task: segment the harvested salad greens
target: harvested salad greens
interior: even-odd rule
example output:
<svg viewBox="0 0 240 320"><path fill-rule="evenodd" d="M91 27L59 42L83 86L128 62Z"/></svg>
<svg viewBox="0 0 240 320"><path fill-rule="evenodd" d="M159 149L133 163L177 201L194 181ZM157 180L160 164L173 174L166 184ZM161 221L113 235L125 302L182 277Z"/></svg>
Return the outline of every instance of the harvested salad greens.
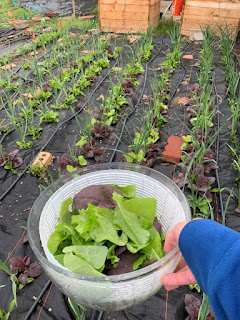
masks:
<svg viewBox="0 0 240 320"><path fill-rule="evenodd" d="M62 202L59 219L59 223L50 237L48 241L48 249L54 256L58 262L73 272L85 275L98 276L122 274L133 271L146 266L162 258L164 254L163 248L164 238L161 226L156 220L155 216L157 203L155 198L136 198L136 187L133 185L122 187L115 185L95 185L85 188L73 197Z"/></svg>

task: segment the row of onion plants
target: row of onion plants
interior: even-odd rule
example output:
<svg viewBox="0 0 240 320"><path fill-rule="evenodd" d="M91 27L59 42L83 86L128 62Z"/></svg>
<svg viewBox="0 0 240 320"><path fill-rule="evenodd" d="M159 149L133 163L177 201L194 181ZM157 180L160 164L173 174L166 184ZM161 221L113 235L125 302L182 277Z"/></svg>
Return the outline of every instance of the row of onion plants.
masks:
<svg viewBox="0 0 240 320"><path fill-rule="evenodd" d="M214 219L213 209L211 204L212 200L212 193L220 190L214 188L216 179L213 173L218 167L213 149L215 145L220 128L214 128L215 118L218 108L216 94L214 91L214 80L212 77L214 52L213 51L215 38L211 29L207 26L203 31L204 38L202 44L202 48L200 52L198 82L190 90L189 95L185 104L189 122L185 127L187 134L183 136L184 142L182 149L184 150L180 165L182 171L178 173L179 180L178 185L185 190L189 204L192 209L192 218L201 217ZM195 312L196 318L204 320L210 318L215 318L209 303L208 297L203 293L202 303L197 302ZM189 294L185 301L185 306L188 302L196 304L196 298ZM189 286L196 289L200 292L199 286Z"/></svg>
<svg viewBox="0 0 240 320"><path fill-rule="evenodd" d="M152 167L155 161L159 158L158 154L160 150L157 143L161 138L162 135L160 130L167 121L168 106L170 95L170 78L180 61L181 57L181 37L177 29L170 35L171 41L171 48L166 60L161 64L159 77L155 72L154 77L154 81L152 84L152 92L150 96L148 96L147 108L144 110L137 123L129 120L129 128L134 127L134 137L132 138L128 127L125 129L129 137L128 151L123 154L122 161L130 163L140 164L145 166Z"/></svg>
<svg viewBox="0 0 240 320"><path fill-rule="evenodd" d="M240 77L237 65L233 58L233 49L235 44L231 37L231 33L228 27L224 30L220 28L221 34L220 43L221 41L221 46L222 60L224 64L225 68L226 75L228 100L231 112L230 140L229 148L230 148L233 159L232 166L236 172L237 176L235 182L238 191L236 193L231 190L231 193L235 195L237 202L236 212L240 214L240 144L239 140L240 134L239 126L240 122L240 96L239 92L240 88Z"/></svg>
<svg viewBox="0 0 240 320"><path fill-rule="evenodd" d="M211 205L213 188L216 180L212 173L213 170L218 168L213 150L217 136L217 132L221 129L213 130L214 124L214 117L217 110L216 97L213 93L213 85L211 77L211 73L213 69L213 57L214 55L212 50L214 37L212 32L209 28L203 29L204 37L200 54L198 81L190 90L189 95L185 104L190 126L185 125L186 133L183 137L184 143L182 147L184 151L181 160L181 171L178 175L179 181L178 185L185 190L189 190L188 198L192 213L193 219L197 216L208 217L210 212L213 220L213 210Z"/></svg>

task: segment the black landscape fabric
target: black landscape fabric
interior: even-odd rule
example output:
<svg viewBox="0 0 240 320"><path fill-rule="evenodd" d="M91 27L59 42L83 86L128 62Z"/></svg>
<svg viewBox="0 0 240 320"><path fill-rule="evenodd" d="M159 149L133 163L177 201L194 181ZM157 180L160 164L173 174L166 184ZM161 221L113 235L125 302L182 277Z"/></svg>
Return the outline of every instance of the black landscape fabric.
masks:
<svg viewBox="0 0 240 320"><path fill-rule="evenodd" d="M73 11L73 1L71 0L36 0L38 1L32 0L18 0L18 2L21 6L25 7L27 4L29 9L33 11L36 5L38 9L37 13L41 13L43 8L46 14L47 13L56 12L60 13L64 16L72 15ZM75 0L75 6L76 14L81 15L86 15L97 6L98 1L96 0Z"/></svg>

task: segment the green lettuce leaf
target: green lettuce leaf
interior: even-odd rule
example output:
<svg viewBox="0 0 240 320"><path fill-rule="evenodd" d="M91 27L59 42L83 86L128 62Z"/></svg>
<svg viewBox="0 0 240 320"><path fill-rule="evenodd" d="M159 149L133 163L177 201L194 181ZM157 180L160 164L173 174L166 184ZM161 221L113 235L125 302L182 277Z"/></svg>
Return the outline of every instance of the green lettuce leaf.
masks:
<svg viewBox="0 0 240 320"><path fill-rule="evenodd" d="M100 242L104 240L108 240L115 244L120 246L124 246L127 241L126 237L125 239L121 238L118 234L117 228L114 226L113 221L113 211L109 209L105 208L96 207L89 204L87 211L90 214L92 221L95 225L89 233L93 240L97 242Z"/></svg>
<svg viewBox="0 0 240 320"><path fill-rule="evenodd" d="M138 270L139 268L142 264L147 258L146 254L144 253L140 255L138 259L134 261L133 266L133 271Z"/></svg>
<svg viewBox="0 0 240 320"><path fill-rule="evenodd" d="M79 274L93 276L104 276L104 274L103 274L92 267L92 265L88 263L88 262L80 257L75 255L71 252L70 253L66 253L64 256L63 263L64 261L64 266L73 272Z"/></svg>
<svg viewBox="0 0 240 320"><path fill-rule="evenodd" d="M150 236L150 237L148 245L143 248L142 251L143 252L147 255L148 260L160 260L163 256L163 252L161 242L161 237L160 235L154 227L153 226L150 230L149 228Z"/></svg>
<svg viewBox="0 0 240 320"><path fill-rule="evenodd" d="M84 245L86 246L72 246L66 247L63 249L63 253L73 253L77 256L82 258L88 262L92 266L96 269L99 269L103 267L105 263L107 257L108 249L106 246L90 246Z"/></svg>
<svg viewBox="0 0 240 320"><path fill-rule="evenodd" d="M58 255L54 255L55 259L62 265L64 265L63 258L64 260L64 254L60 254Z"/></svg>
<svg viewBox="0 0 240 320"><path fill-rule="evenodd" d="M69 207L72 203L72 199L71 197L62 202L60 212L59 219L59 223L64 223L71 224L71 212L69 211Z"/></svg>
<svg viewBox="0 0 240 320"><path fill-rule="evenodd" d="M88 232L92 229L93 225L92 221L90 217L90 216L86 210L79 210L79 214L77 215L73 215L71 218L71 223L73 224L77 224L77 226L75 228L78 233L82 236L87 232Z"/></svg>
<svg viewBox="0 0 240 320"><path fill-rule="evenodd" d="M83 243L83 241L81 237L77 231L70 225L65 223L61 223L56 226L56 230L67 237L69 236L73 238L75 243L75 244L82 245Z"/></svg>
<svg viewBox="0 0 240 320"><path fill-rule="evenodd" d="M114 187L118 189L122 192L122 196L125 198L129 198L128 199L132 198L136 198L136 186L134 185L130 185L123 187L116 185L111 185Z"/></svg>
<svg viewBox="0 0 240 320"><path fill-rule="evenodd" d="M157 205L157 203L156 199L152 198L135 198L137 199L132 199L124 201L123 205L126 210L132 213L134 213L138 215L139 216L143 217L147 220L152 224L155 217Z"/></svg>
<svg viewBox="0 0 240 320"><path fill-rule="evenodd" d="M109 247L107 255L107 259L110 260L112 265L116 265L117 261L118 263L120 259L115 255L115 248L118 246L114 244L113 245Z"/></svg>
<svg viewBox="0 0 240 320"><path fill-rule="evenodd" d="M62 241L66 238L63 234L56 230L56 231L53 232L50 236L47 243L47 246L50 252L50 253L54 254L58 249L58 248Z"/></svg>
<svg viewBox="0 0 240 320"><path fill-rule="evenodd" d="M149 231L142 228L139 218L137 215L132 213L125 209L124 204L123 206L124 201L123 197L114 192L113 195L113 199L117 202L118 206L115 210L113 222L117 225L119 226L132 242L135 245L141 247L145 245L148 241L150 235Z"/></svg>

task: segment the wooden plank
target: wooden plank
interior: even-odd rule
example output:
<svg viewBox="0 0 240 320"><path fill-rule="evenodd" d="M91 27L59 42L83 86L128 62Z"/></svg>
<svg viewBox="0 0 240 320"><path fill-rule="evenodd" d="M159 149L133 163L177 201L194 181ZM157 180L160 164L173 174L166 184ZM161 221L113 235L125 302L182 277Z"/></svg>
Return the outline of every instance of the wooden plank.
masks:
<svg viewBox="0 0 240 320"><path fill-rule="evenodd" d="M139 29L139 26L133 26L135 27L131 27L131 29L127 28L114 28L114 30L111 30L103 28L102 31L105 32L112 32L117 33L132 34L132 33L135 34L140 32L142 33L146 33L148 28L148 27L143 28Z"/></svg>
<svg viewBox="0 0 240 320"><path fill-rule="evenodd" d="M106 3L100 4L100 1L99 4L100 10L99 14L103 13L104 12L121 12L125 10L128 12L136 13L145 13L147 9L148 12L149 6L145 5L140 5L142 6L132 4L127 6L127 8L125 5L121 4L104 4Z"/></svg>
<svg viewBox="0 0 240 320"><path fill-rule="evenodd" d="M203 16L226 17L239 19L240 15L240 11L239 13L238 10L224 9L220 9L220 10L213 8L208 8L198 7L196 10L194 7L194 9L190 6L189 5L185 5L184 10L184 15L190 15L194 14L195 11L198 16Z"/></svg>
<svg viewBox="0 0 240 320"><path fill-rule="evenodd" d="M181 35L190 36L190 35L192 31L197 30L195 29L181 29L181 32L180 30ZM233 41L238 30L237 28L234 28L231 30L232 32L233 37ZM220 32L218 31L215 32L216 35L220 36Z"/></svg>
<svg viewBox="0 0 240 320"><path fill-rule="evenodd" d="M190 0L186 0L185 5L192 6L190 7L212 8L221 9L219 8L226 9L235 10L239 10L240 3L239 1L233 2L235 1L229 1L211 0L196 0L198 1Z"/></svg>
<svg viewBox="0 0 240 320"><path fill-rule="evenodd" d="M196 12L196 15L183 15L182 21L188 23L192 23L196 22L199 24L209 24L207 23L216 24L224 25L226 24L233 25L237 25L238 23L238 19L225 18L210 16L212 15L206 16L198 16Z"/></svg>
<svg viewBox="0 0 240 320"><path fill-rule="evenodd" d="M99 0L97 1L101 4L115 4L132 5L149 5L147 6L160 2L160 0Z"/></svg>
<svg viewBox="0 0 240 320"><path fill-rule="evenodd" d="M132 20L133 18L133 13L131 12L120 12L122 11L116 12L110 12L102 11L101 9L100 16L99 14L100 19L108 19L112 21L115 20ZM134 20L140 21L147 20L148 18L148 12L144 11L146 12L138 13L139 12L134 13Z"/></svg>
<svg viewBox="0 0 240 320"><path fill-rule="evenodd" d="M160 0L151 0L153 1L147 0L99 0L99 3L102 4L115 4L132 5L130 4L135 5L140 5L138 6L145 5L149 5L159 1Z"/></svg>
<svg viewBox="0 0 240 320"><path fill-rule="evenodd" d="M181 30L181 31L184 30L189 30L187 31L194 30L200 30L201 28L200 29L200 24L196 22L194 23L190 23L185 21L182 25ZM206 24L205 25L209 25L211 27L215 27L214 31L216 32L214 33L218 33L219 31L215 24L208 23ZM235 26L227 26L233 31L235 31L237 28L236 24ZM223 26L221 26L224 30L225 28L224 24ZM202 26L204 26L204 25L203 23Z"/></svg>
<svg viewBox="0 0 240 320"><path fill-rule="evenodd" d="M110 19L101 19L101 25L102 27L119 28L123 28L139 27L139 26L143 27L147 27L148 25L148 21L144 21L126 20L115 20L111 21Z"/></svg>

